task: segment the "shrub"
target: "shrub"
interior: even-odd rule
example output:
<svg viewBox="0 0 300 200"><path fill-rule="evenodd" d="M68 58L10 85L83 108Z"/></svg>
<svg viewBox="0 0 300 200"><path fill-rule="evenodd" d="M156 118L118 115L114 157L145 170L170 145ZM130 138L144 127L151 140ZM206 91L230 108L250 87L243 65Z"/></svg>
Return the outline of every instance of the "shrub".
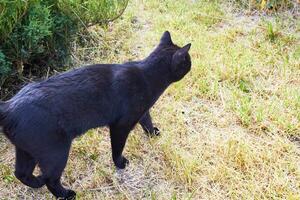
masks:
<svg viewBox="0 0 300 200"><path fill-rule="evenodd" d="M12 31L19 20L24 14L27 9L29 3L28 1L16 0L12 1L8 0L0 0L0 40L4 40Z"/></svg>
<svg viewBox="0 0 300 200"><path fill-rule="evenodd" d="M246 8L252 9L263 10L271 11L274 10L278 10L289 9L297 6L298 3L297 0L238 0L234 2L236 2L242 6Z"/></svg>
<svg viewBox="0 0 300 200"><path fill-rule="evenodd" d="M0 76L4 76L8 74L10 71L11 67L11 63L8 61L7 60L4 54L0 51Z"/></svg>
<svg viewBox="0 0 300 200"><path fill-rule="evenodd" d="M108 21L110 21L116 18L120 14L122 14L127 5L128 1L122 0L95 0L91 1L73 0L72 1L68 0L58 0L59 8L67 15L79 20L86 25L98 23L104 23Z"/></svg>
<svg viewBox="0 0 300 200"><path fill-rule="evenodd" d="M17 70L22 73L24 65L33 64L33 60L40 56L45 53L46 49L46 43L47 39L52 35L51 29L53 25L53 22L50 15L50 10L46 6L39 3L35 3L29 7L27 13L20 21L9 35L2 44L3 53L5 53L15 65Z"/></svg>
<svg viewBox="0 0 300 200"><path fill-rule="evenodd" d="M122 14L127 5L128 0L34 0L0 0L0 88L4 79L9 76L13 79L20 79L20 77L33 75L37 76L41 76L50 69L54 69L70 64L70 57L71 43L78 32L85 30L89 26L98 23L104 24L114 19ZM12 81L8 81L10 85Z"/></svg>

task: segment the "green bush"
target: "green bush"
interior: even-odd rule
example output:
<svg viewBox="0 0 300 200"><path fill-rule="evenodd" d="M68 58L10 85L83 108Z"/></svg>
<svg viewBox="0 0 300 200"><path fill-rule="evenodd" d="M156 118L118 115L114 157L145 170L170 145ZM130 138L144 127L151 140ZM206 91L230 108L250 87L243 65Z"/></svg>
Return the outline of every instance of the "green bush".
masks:
<svg viewBox="0 0 300 200"><path fill-rule="evenodd" d="M7 60L5 56L2 52L1 50L0 52L0 76L7 76L5 75L9 74L11 67L11 63L8 61Z"/></svg>
<svg viewBox="0 0 300 200"><path fill-rule="evenodd" d="M0 40L4 40L12 31L19 20L24 14L27 9L29 3L28 1L18 0L13 0L15 1L9 0L0 0Z"/></svg>
<svg viewBox="0 0 300 200"><path fill-rule="evenodd" d="M69 16L71 16L74 18L79 20L85 24L90 24L101 23L112 20L113 19L126 8L128 1L122 0L102 0L97 1L97 0L93 1L71 0L59 0L59 8L65 13Z"/></svg>
<svg viewBox="0 0 300 200"><path fill-rule="evenodd" d="M127 5L127 0L26 0L0 0L0 88L3 81L8 76L14 79L32 75L41 76L50 69L54 69L68 65L70 58L71 43L75 38L77 33L84 30L89 26L98 23L106 23L116 18L123 12Z"/></svg>
<svg viewBox="0 0 300 200"><path fill-rule="evenodd" d="M289 9L298 5L297 0L237 0L234 2L236 2L245 8L259 10L273 11L274 10L282 10Z"/></svg>
<svg viewBox="0 0 300 200"><path fill-rule="evenodd" d="M50 15L50 10L46 6L39 3L35 3L31 6L30 6L26 14L15 27L8 37L5 40L2 44L1 47L3 51L10 59L10 61L14 63L17 69L21 73L23 70L23 65L33 64L33 60L40 56L46 52L46 43L48 38L51 37L52 33L51 29L53 25L52 19Z"/></svg>

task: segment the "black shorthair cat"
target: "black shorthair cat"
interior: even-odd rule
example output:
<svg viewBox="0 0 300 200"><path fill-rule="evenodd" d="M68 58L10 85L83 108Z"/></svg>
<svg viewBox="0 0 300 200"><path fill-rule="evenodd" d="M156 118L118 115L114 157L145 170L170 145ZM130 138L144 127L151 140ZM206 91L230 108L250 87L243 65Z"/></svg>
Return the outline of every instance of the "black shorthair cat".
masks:
<svg viewBox="0 0 300 200"><path fill-rule="evenodd" d="M46 184L47 188L58 198L69 199L75 198L75 191L67 190L61 185L60 180L63 171L66 165L72 140L92 128L104 126L109 126L112 150L112 156L115 166L122 169L128 164L128 160L121 155L128 135L135 125L139 122L147 133L151 135L159 135L158 129L153 127L149 111L159 97L170 84L183 78L191 70L191 61L188 53L191 43L181 48L172 43L170 34L167 30L163 35L158 46L148 57L141 61L131 62L120 64L99 64L87 66L63 73L40 82L29 84L22 89L12 98L5 102L0 102L0 124L5 134L16 147L16 156L15 175L22 183L33 188L39 188ZM32 173L37 163L41 170L42 174L36 178Z"/></svg>

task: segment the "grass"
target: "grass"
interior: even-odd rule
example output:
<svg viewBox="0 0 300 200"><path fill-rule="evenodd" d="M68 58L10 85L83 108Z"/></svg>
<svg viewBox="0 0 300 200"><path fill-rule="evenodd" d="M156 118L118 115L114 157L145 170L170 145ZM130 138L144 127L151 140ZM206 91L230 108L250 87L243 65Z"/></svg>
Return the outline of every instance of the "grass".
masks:
<svg viewBox="0 0 300 200"><path fill-rule="evenodd" d="M168 0L162 1L140 1L132 0L122 18L104 28L94 27L89 30L90 34L75 42L73 58L77 65L90 63L121 62L145 57L157 43L163 31L169 30L175 42L180 45L192 42L191 56L193 64L192 71L182 80L169 88L152 109L153 120L163 133L159 138L149 138L143 135L141 127L137 126L130 135L125 154L130 159L130 166L124 171L117 171L112 165L108 129L92 130L75 141L63 179L65 185L77 191L78 199L242 199L300 199L300 153L299 149L300 127L300 77L299 20L284 12L270 16L246 15L234 13L232 5L218 2L201 0L197 1ZM47 189L33 190L22 185L13 175L14 150L5 138L0 137L1 162L0 167L0 199L52 199ZM86 48L79 47L78 43L91 44Z"/></svg>

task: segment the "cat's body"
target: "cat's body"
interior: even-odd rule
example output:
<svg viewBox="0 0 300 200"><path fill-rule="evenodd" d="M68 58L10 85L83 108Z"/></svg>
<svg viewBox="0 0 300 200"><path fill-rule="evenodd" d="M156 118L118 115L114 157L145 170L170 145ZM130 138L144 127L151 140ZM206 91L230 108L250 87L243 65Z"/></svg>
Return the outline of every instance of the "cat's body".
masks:
<svg viewBox="0 0 300 200"><path fill-rule="evenodd" d="M131 112L140 117L147 110L151 107L147 100L151 95L148 91L148 84L143 77L143 72L136 66L102 65L100 64L81 67L73 71L60 74L42 82L30 84L22 89L20 92L7 102L9 111L9 117L15 119L19 118L25 120L19 121L18 127L14 127L15 132L20 132L16 129L25 130L29 124L35 123L38 125L43 123L44 119L47 119L47 128L52 129L60 128L70 140L90 129L111 124ZM37 116L34 110L38 110L41 116ZM34 112L33 116L29 115ZM11 131L9 134L14 135Z"/></svg>
<svg viewBox="0 0 300 200"><path fill-rule="evenodd" d="M16 147L16 169L15 174L17 178L30 187L38 188L46 184L49 190L57 197L70 198L76 196L73 191L64 189L59 182L67 161L72 140L92 128L104 126L109 126L110 130L113 160L117 168L124 168L128 162L122 155L123 150L128 134L139 121L144 130L151 134L158 134L158 129L153 127L149 110L166 88L173 82L180 80L190 70L191 64L188 52L190 45L180 48L172 43L169 32L165 32L159 45L150 56L141 61L118 64L102 64L87 66L52 77L44 81L27 85L17 94L7 102L0 102L0 124L3 128L5 134ZM38 177L33 176L32 172L37 163L41 167L42 175Z"/></svg>

